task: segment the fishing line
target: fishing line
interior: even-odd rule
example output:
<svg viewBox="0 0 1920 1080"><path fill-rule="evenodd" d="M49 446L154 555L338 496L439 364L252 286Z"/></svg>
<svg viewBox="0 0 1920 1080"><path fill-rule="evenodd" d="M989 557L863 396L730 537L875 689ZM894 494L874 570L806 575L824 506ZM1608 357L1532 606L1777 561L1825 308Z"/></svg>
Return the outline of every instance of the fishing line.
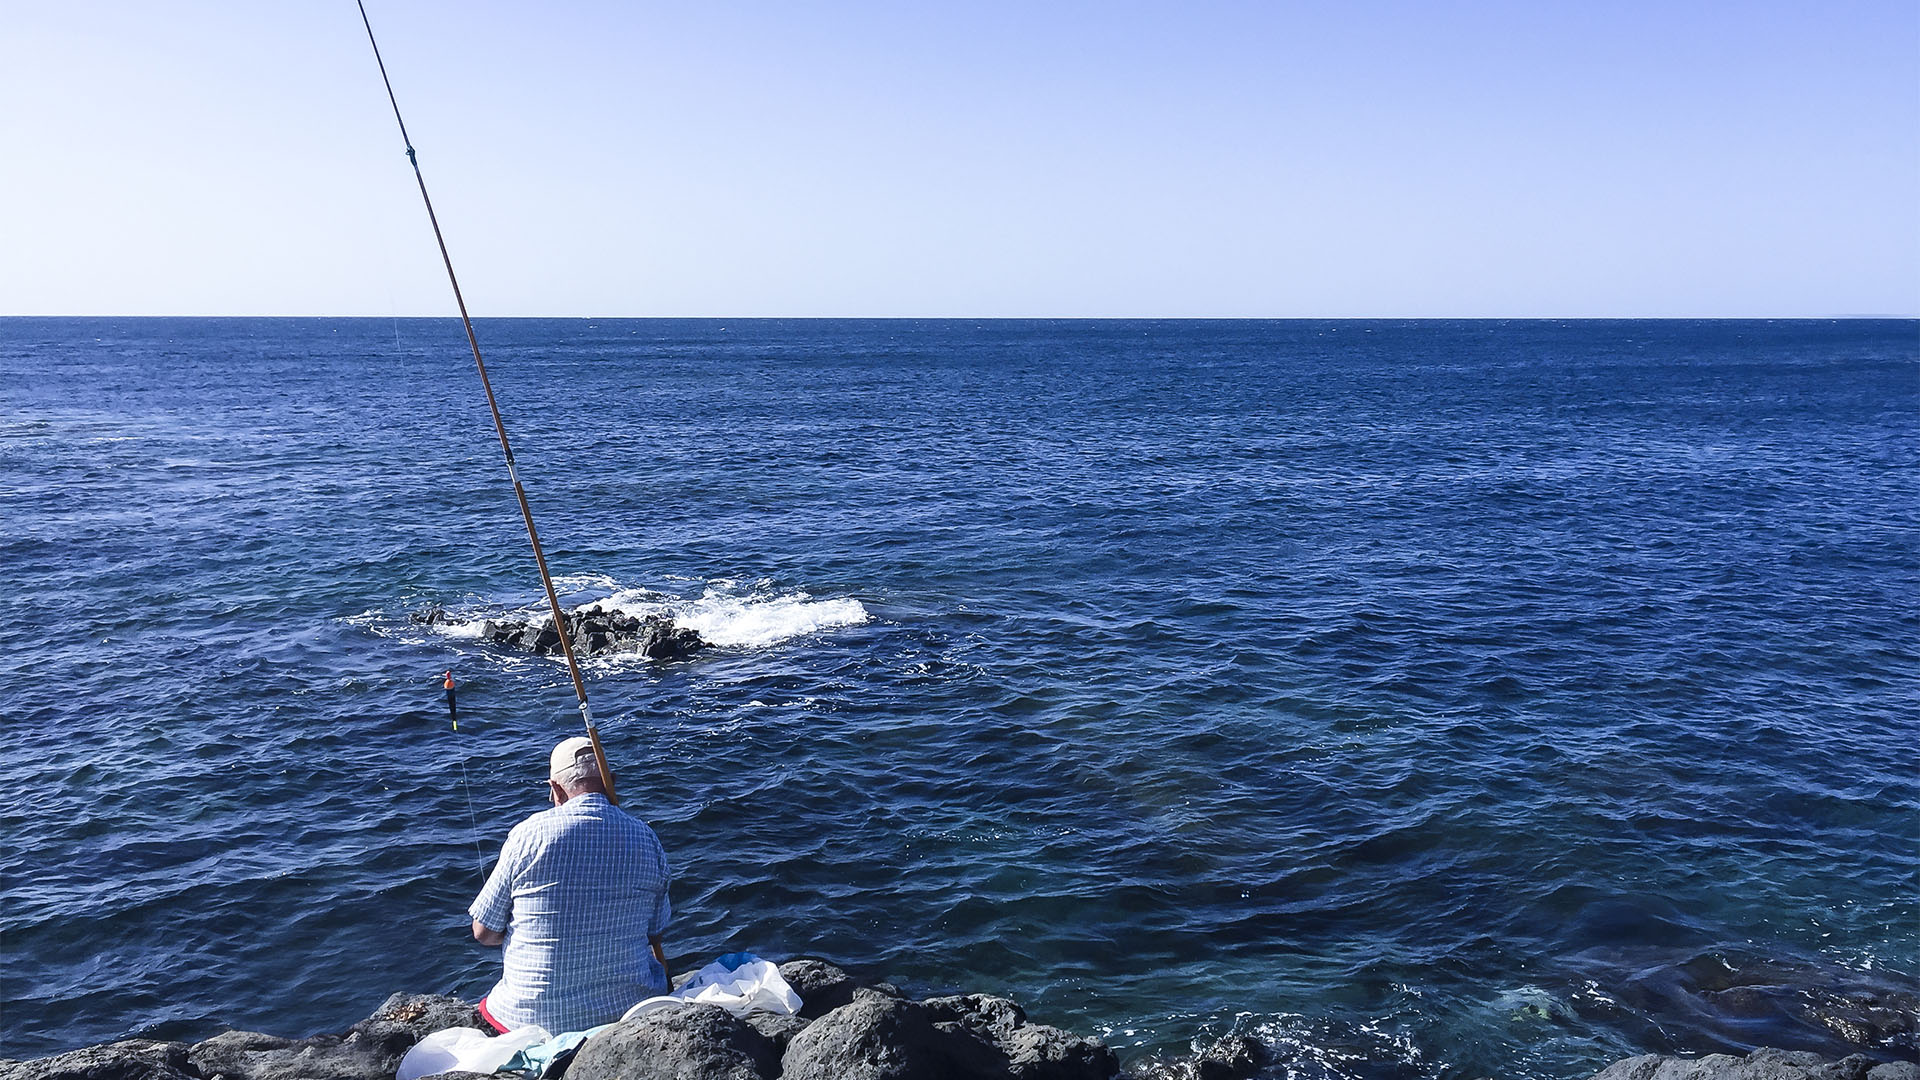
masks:
<svg viewBox="0 0 1920 1080"><path fill-rule="evenodd" d="M618 804L614 783L593 718L583 678L567 629L567 623L546 563L525 491L518 477L513 454L472 323L423 176L377 44L363 0L356 0L384 85L438 245L482 385L538 570L553 614L554 626L578 700L578 707L610 803Z"/></svg>
<svg viewBox="0 0 1920 1080"><path fill-rule="evenodd" d="M469 806L473 840L476 854L476 872L484 881L486 877L485 856L480 837L478 823L464 756L459 759L463 785Z"/></svg>
<svg viewBox="0 0 1920 1080"><path fill-rule="evenodd" d="M464 755L458 759L462 775L462 785L469 807L472 832L476 853L476 871L482 879L486 879L484 851L481 844L476 812ZM444 674L443 684L450 722L450 729L454 734L459 732L456 699L456 684L449 668Z"/></svg>

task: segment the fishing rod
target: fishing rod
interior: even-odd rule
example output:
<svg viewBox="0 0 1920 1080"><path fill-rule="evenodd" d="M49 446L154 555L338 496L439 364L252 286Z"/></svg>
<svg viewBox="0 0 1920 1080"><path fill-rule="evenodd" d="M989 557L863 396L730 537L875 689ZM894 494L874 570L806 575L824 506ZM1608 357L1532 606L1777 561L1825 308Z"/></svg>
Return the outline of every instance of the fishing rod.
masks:
<svg viewBox="0 0 1920 1080"><path fill-rule="evenodd" d="M567 630L567 624L541 546L526 494L516 471L515 461L497 401L491 387L481 350L428 191L370 23L363 0L356 0L405 146L405 152L413 170L438 245L482 385L539 573L552 611L554 624L578 701L578 706L610 803L618 804L613 778L593 718L583 677Z"/></svg>

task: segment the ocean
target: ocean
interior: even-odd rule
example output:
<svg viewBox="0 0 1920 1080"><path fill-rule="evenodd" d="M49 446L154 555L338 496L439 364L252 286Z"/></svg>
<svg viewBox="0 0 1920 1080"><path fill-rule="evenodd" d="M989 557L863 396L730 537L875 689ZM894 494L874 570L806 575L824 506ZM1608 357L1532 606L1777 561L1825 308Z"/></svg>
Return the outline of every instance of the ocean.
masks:
<svg viewBox="0 0 1920 1080"><path fill-rule="evenodd" d="M478 329L551 565L566 599L671 614L714 644L692 660L591 659L586 678L625 804L658 830L675 868L668 950L681 970L728 951L822 956L915 993L993 991L1144 1062L1232 1032L1265 1041L1286 1077L1585 1077L1621 1055L1775 1046L1912 1059L1920 988L1920 439L1920 330L1913 321L928 321L483 319ZM453 319L0 319L0 1000L0 1057L29 1058L131 1034L193 1039L228 1026L296 1036L345 1028L396 990L482 994L498 957L469 940L465 911L509 826L543 806L546 749L580 728L564 666L476 641L478 621L533 610L541 591L462 333ZM446 669L460 682L457 732L440 691ZM454 621L429 628L408 616L438 606Z"/></svg>

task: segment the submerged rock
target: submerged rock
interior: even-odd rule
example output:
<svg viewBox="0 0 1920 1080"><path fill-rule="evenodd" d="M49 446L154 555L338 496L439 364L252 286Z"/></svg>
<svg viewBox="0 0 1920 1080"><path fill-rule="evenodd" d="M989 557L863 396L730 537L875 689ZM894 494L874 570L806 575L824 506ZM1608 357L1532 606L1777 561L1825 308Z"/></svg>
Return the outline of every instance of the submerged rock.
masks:
<svg viewBox="0 0 1920 1080"><path fill-rule="evenodd" d="M1595 1075L1592 1080L1920 1080L1920 1066L1910 1062L1876 1063L1860 1053L1833 1062L1813 1053L1761 1048L1742 1058L1719 1053L1698 1058L1647 1055L1618 1061Z"/></svg>
<svg viewBox="0 0 1920 1080"><path fill-rule="evenodd" d="M1241 1034L1223 1036L1188 1056L1170 1060L1155 1060L1132 1064L1126 1074L1129 1080L1254 1080L1269 1075L1278 1062L1272 1048L1258 1038Z"/></svg>

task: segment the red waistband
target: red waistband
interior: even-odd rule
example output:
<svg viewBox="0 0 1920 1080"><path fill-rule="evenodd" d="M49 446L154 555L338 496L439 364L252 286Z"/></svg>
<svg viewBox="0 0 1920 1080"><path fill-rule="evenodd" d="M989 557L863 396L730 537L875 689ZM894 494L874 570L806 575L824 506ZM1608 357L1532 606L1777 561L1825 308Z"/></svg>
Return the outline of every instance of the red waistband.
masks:
<svg viewBox="0 0 1920 1080"><path fill-rule="evenodd" d="M476 1008L483 1019L499 1033L504 1034L511 1030L496 1019L487 1008L487 997L483 996L476 1004Z"/></svg>

